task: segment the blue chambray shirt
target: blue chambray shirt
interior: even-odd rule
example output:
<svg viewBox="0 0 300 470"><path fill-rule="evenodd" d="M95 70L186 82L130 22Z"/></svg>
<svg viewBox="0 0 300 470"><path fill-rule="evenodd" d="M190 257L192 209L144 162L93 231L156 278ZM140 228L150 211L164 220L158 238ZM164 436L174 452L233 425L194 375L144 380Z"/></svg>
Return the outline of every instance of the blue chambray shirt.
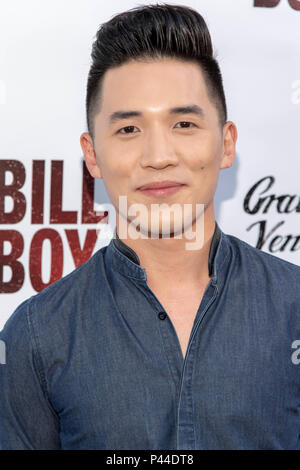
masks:
<svg viewBox="0 0 300 470"><path fill-rule="evenodd" d="M182 354L177 335L168 314L148 285L146 271L140 266L138 257L123 241L113 238L108 245L100 249L84 264L71 273L21 304L8 320L0 335L6 346L6 364L0 365L0 449L115 449L187 450L200 449L300 449L300 356L294 346L300 338L300 267L261 251L234 236L225 233L216 225L209 256L209 271L211 276L195 318L185 359Z"/></svg>

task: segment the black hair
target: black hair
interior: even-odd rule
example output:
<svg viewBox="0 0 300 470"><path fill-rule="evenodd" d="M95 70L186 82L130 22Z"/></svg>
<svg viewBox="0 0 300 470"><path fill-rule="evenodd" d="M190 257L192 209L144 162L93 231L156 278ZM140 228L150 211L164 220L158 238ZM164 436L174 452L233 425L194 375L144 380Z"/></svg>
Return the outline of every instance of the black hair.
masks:
<svg viewBox="0 0 300 470"><path fill-rule="evenodd" d="M119 66L133 60L144 60L166 58L173 58L184 61L192 61L199 64L204 75L209 96L217 108L219 115L219 121L222 126L227 121L227 111L222 76L218 63L214 57L211 37L205 21L197 11L189 7L164 3L138 6L116 15L101 25L96 34L91 53L92 63L88 75L86 99L86 113L88 130L93 139L93 128L94 118L101 105L101 86L105 72L109 69Z"/></svg>

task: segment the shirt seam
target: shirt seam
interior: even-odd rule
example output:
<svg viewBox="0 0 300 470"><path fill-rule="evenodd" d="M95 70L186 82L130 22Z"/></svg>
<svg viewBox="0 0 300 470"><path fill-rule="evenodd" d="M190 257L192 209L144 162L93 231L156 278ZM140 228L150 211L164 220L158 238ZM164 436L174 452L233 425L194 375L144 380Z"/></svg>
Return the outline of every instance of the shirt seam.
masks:
<svg viewBox="0 0 300 470"><path fill-rule="evenodd" d="M47 384L45 375L43 369L43 363L41 355L39 349L40 345L38 332L34 328L31 308L33 303L34 298L32 297L28 305L27 310L27 321L30 341L32 346L33 353L36 364L34 366L43 392L46 398L46 402L50 410L58 421L58 416L51 403L50 400L47 388Z"/></svg>

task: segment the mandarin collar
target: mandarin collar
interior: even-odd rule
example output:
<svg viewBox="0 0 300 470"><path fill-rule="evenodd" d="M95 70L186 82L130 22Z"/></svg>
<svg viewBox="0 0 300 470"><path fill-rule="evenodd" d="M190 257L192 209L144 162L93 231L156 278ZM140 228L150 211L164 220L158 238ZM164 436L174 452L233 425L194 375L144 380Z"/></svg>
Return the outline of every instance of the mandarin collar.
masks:
<svg viewBox="0 0 300 470"><path fill-rule="evenodd" d="M129 260L136 265L137 269L133 271L137 273L139 272L139 268L144 271L140 265L140 261L138 256L133 249L124 243L119 237L117 233L115 228L113 239L111 241L110 246L112 243L114 247L118 253L122 253ZM209 277L213 276L214 272L214 262L217 250L220 242L221 236L221 230L216 221L215 224L215 228L214 233L212 238L209 252L208 265Z"/></svg>

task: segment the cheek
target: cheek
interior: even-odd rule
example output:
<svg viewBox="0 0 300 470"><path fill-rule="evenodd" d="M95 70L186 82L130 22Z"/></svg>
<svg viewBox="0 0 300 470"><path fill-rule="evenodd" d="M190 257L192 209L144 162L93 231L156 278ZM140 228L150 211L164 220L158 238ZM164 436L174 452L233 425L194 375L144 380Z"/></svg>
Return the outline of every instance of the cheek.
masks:
<svg viewBox="0 0 300 470"><path fill-rule="evenodd" d="M100 166L104 185L110 200L118 212L119 200L119 196L123 195L127 195L128 191L128 184L129 178L132 172L128 163L128 160L119 155L114 153L110 151L111 152L104 152L99 155Z"/></svg>
<svg viewBox="0 0 300 470"><path fill-rule="evenodd" d="M214 172L218 167L218 153L215 151L209 151L206 147L205 151L199 151L199 150L189 157L189 166L192 171L197 172Z"/></svg>
<svg viewBox="0 0 300 470"><path fill-rule="evenodd" d="M189 163L189 167L194 171L214 171L218 168L221 152L221 148L219 140L216 136L210 133L203 133L202 137L194 142L190 142L188 147L189 151L186 153L187 157L186 161Z"/></svg>
<svg viewBox="0 0 300 470"><path fill-rule="evenodd" d="M116 151L116 149L112 149L109 145L103 145L97 153L97 160L101 170L102 176L104 180L106 179L108 184L111 185L111 182L117 180L123 176L125 176L128 171L126 161L129 161L122 154L121 152Z"/></svg>

